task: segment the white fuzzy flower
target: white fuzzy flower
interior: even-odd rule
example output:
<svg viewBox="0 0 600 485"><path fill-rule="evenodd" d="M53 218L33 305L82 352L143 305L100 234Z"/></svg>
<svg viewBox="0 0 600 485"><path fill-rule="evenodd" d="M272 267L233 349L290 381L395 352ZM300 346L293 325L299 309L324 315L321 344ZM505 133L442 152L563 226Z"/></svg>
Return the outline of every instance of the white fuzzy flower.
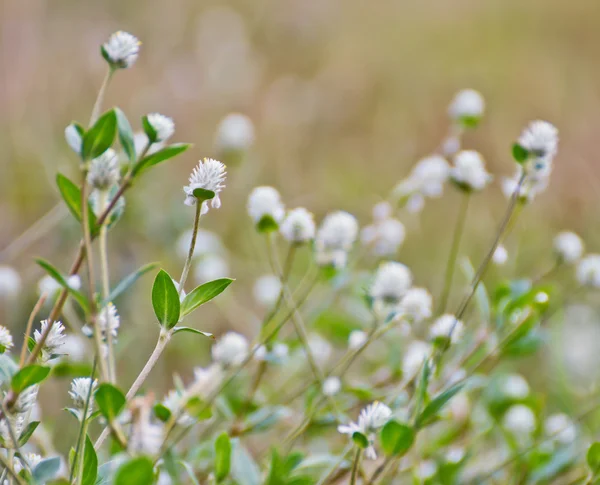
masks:
<svg viewBox="0 0 600 485"><path fill-rule="evenodd" d="M113 337L116 337L117 335L120 324L120 318L115 307L110 301L100 312L98 316L97 322L102 332L105 337L110 332Z"/></svg>
<svg viewBox="0 0 600 485"><path fill-rule="evenodd" d="M188 401L187 393L176 390L170 390L167 395L163 400L162 403L166 408L170 410L173 416L177 416L177 424L184 427L189 426L194 423L194 418L185 411L185 407Z"/></svg>
<svg viewBox="0 0 600 485"><path fill-rule="evenodd" d="M459 121L462 119L478 119L482 117L485 109L485 102L483 96L478 91L471 89L465 89L458 92L453 99L448 109L449 116L454 120Z"/></svg>
<svg viewBox="0 0 600 485"><path fill-rule="evenodd" d="M435 476L438 470L437 463L433 460L425 460L420 462L416 468L415 473L416 478L421 482L429 479Z"/></svg>
<svg viewBox="0 0 600 485"><path fill-rule="evenodd" d="M223 244L219 236L214 232L200 228L197 232L194 250L193 257L198 257L209 254L220 254L224 252ZM189 229L181 234L176 243L176 251L179 257L183 259L187 258L191 242L193 231L193 229Z"/></svg>
<svg viewBox="0 0 600 485"><path fill-rule="evenodd" d="M401 263L395 262L385 262L380 265L374 279L369 291L369 295L373 301L373 307L376 312L382 316L387 316L400 302L402 298L410 288L412 283L412 275L408 267Z"/></svg>
<svg viewBox="0 0 600 485"><path fill-rule="evenodd" d="M65 357L74 362L80 362L84 360L89 354L88 348L87 346L89 341L80 335L72 334L66 334L65 341L61 351Z"/></svg>
<svg viewBox="0 0 600 485"><path fill-rule="evenodd" d="M237 113L232 113L223 118L217 129L216 142L217 148L221 150L247 150L253 144L255 135L254 132L254 126L251 120L245 115Z"/></svg>
<svg viewBox="0 0 600 485"><path fill-rule="evenodd" d="M269 218L278 224L282 221L285 215L285 207L281 200L281 196L275 188L268 186L261 186L253 188L248 198L247 207L248 213L256 225L260 224L265 218Z"/></svg>
<svg viewBox="0 0 600 485"><path fill-rule="evenodd" d="M330 343L317 334L311 334L309 337L308 343L310 351L315 359L319 365L325 364L329 359L332 353L332 347Z"/></svg>
<svg viewBox="0 0 600 485"><path fill-rule="evenodd" d="M75 124L71 124L66 127L64 132L66 141L70 148L77 154L81 154L82 144L82 137L80 133Z"/></svg>
<svg viewBox="0 0 600 485"><path fill-rule="evenodd" d="M507 262L508 258L508 253L505 247L501 244L499 244L493 254L492 259L493 263L500 266L505 264Z"/></svg>
<svg viewBox="0 0 600 485"><path fill-rule="evenodd" d="M332 376L325 379L323 383L322 391L324 395L329 396L334 396L340 391L342 386L341 382L339 378L334 376Z"/></svg>
<svg viewBox="0 0 600 485"><path fill-rule="evenodd" d="M151 144L146 133L142 131L134 133L134 146L136 155L139 159L143 154L147 155L151 155L164 148L165 143L157 141Z"/></svg>
<svg viewBox="0 0 600 485"><path fill-rule="evenodd" d="M280 226L280 232L284 238L291 243L302 244L314 239L315 235L315 224L313 214L304 208L301 207L293 209L288 212Z"/></svg>
<svg viewBox="0 0 600 485"><path fill-rule="evenodd" d="M486 171L483 159L479 153L473 150L462 150L454 157L454 165L451 169L450 176L458 185L474 191L481 191L491 180L491 175Z"/></svg>
<svg viewBox="0 0 600 485"><path fill-rule="evenodd" d="M169 117L163 115L159 113L152 113L148 114L146 118L148 123L155 132L155 142L164 142L170 138L174 134L175 130L175 125L173 120Z"/></svg>
<svg viewBox="0 0 600 485"><path fill-rule="evenodd" d="M0 436L4 442L2 446L8 449L17 448L13 445L12 436L6 418L3 418L0 422ZM9 416L10 427L14 433L18 437L21 433L25 425L25 416L22 414L14 416Z"/></svg>
<svg viewBox="0 0 600 485"><path fill-rule="evenodd" d="M538 171L529 172L522 182L519 192L519 199L530 202L537 196L546 190L549 184L552 167L551 163L540 162ZM524 171L522 166L518 165L515 175L510 178L503 178L501 187L504 194L507 198L511 198L517 189L520 180Z"/></svg>
<svg viewBox="0 0 600 485"><path fill-rule="evenodd" d="M274 275L263 275L257 279L254 285L253 290L254 299L261 305L267 307L273 306L279 298L282 286L279 278Z"/></svg>
<svg viewBox="0 0 600 485"><path fill-rule="evenodd" d="M392 256L397 253L405 238L405 230L404 226L398 219L392 218L382 220L378 220L373 224L364 227L361 232L361 240L363 245L371 247L374 254L381 257Z"/></svg>
<svg viewBox="0 0 600 485"><path fill-rule="evenodd" d="M393 207L390 203L386 201L382 201L374 205L372 212L373 219L376 221L382 221L391 218L394 211Z"/></svg>
<svg viewBox="0 0 600 485"><path fill-rule="evenodd" d="M431 356L432 350L431 345L425 342L417 340L413 340L408 346L403 357L402 368L405 380L412 378L419 370L423 364L423 362Z"/></svg>
<svg viewBox="0 0 600 485"><path fill-rule="evenodd" d="M42 461L42 456L38 454L29 452L24 454L26 462L32 470ZM24 465L21 459L15 457L14 462L14 471L18 474L24 469Z"/></svg>
<svg viewBox="0 0 600 485"><path fill-rule="evenodd" d="M440 197L443 192L443 186L450 174L450 167L446 159L438 155L433 155L420 160L414 168L410 178L415 181L416 187L421 194L428 197Z"/></svg>
<svg viewBox="0 0 600 485"><path fill-rule="evenodd" d="M343 211L337 211L327 215L322 222L316 234L315 245L316 258L319 265L332 265L338 269L344 267L347 261L347 256L357 238L359 228L356 218L352 215Z"/></svg>
<svg viewBox="0 0 600 485"><path fill-rule="evenodd" d="M535 158L542 158L551 160L557 154L558 140L558 131L555 126L548 122L537 120L531 122L523 131L518 141L519 145L524 148Z"/></svg>
<svg viewBox="0 0 600 485"><path fill-rule="evenodd" d="M192 396L209 397L219 386L222 383L224 376L223 368L218 364L213 364L205 368L198 367L194 369L194 380L188 389L188 395Z"/></svg>
<svg viewBox="0 0 600 485"><path fill-rule="evenodd" d="M199 260L194 269L195 279L198 284L202 284L219 278L228 277L229 275L229 266L227 260L218 255L210 254Z"/></svg>
<svg viewBox="0 0 600 485"><path fill-rule="evenodd" d="M503 377L502 387L502 391L506 396L516 400L524 399L529 395L530 391L529 386L527 382L521 375L517 374L510 374Z"/></svg>
<svg viewBox="0 0 600 485"><path fill-rule="evenodd" d="M94 399L94 395L97 385L97 381L87 377L80 377L72 380L69 395L73 401L76 409L80 410L84 410L89 395L88 415L91 414ZM91 384L91 390L89 389Z"/></svg>
<svg viewBox="0 0 600 485"><path fill-rule="evenodd" d="M376 459L377 456L373 445L375 440L375 432L386 424L390 420L392 413L391 409L381 402L375 401L360 411L358 422L351 422L347 425L338 425L338 432L342 434L346 434L351 437L356 431L366 436L369 441L369 445L366 451L366 457L370 459Z"/></svg>
<svg viewBox="0 0 600 485"><path fill-rule="evenodd" d="M21 288L21 278L16 270L9 266L4 265L0 265L0 297L14 297L20 292Z"/></svg>
<svg viewBox="0 0 600 485"><path fill-rule="evenodd" d="M0 354L10 350L14 345L12 336L9 330L5 326L0 325Z"/></svg>
<svg viewBox="0 0 600 485"><path fill-rule="evenodd" d="M459 341L462 336L464 329L463 323L451 314L443 314L434 321L429 330L429 337L433 340L445 340L449 338L451 343L455 343Z"/></svg>
<svg viewBox="0 0 600 485"><path fill-rule="evenodd" d="M508 430L517 435L527 435L532 433L536 427L536 417L530 407L519 404L510 407L503 417L503 426Z"/></svg>
<svg viewBox="0 0 600 485"><path fill-rule="evenodd" d="M559 259L567 263L574 263L580 259L584 250L583 242L579 236L573 232L566 231L558 234L554 239L554 249Z"/></svg>
<svg viewBox="0 0 600 485"><path fill-rule="evenodd" d="M109 147L106 151L96 158L91 161L90 167L87 176L87 182L94 188L100 190L106 190L119 181L120 174L118 160L116 152Z"/></svg>
<svg viewBox="0 0 600 485"><path fill-rule="evenodd" d="M432 298L429 292L423 288L410 288L402 298L399 307L398 311L406 315L413 320L411 321L418 323L432 316Z"/></svg>
<svg viewBox="0 0 600 485"><path fill-rule="evenodd" d="M128 441L128 453L132 455L141 455L154 456L158 454L164 441L164 430L162 425L158 423L154 423L151 418L152 412L152 402L146 398L136 398L132 403L132 423Z"/></svg>
<svg viewBox="0 0 600 485"><path fill-rule="evenodd" d="M455 464L461 462L466 455L466 452L464 448L458 446L450 447L446 453L445 458L448 463Z"/></svg>
<svg viewBox="0 0 600 485"><path fill-rule="evenodd" d="M212 347L212 356L215 361L225 366L237 365L242 363L248 355L249 346L246 337L236 332L228 332L221 337Z"/></svg>
<svg viewBox="0 0 600 485"><path fill-rule="evenodd" d="M349 334L348 343L348 348L351 350L355 350L361 347L367 342L368 336L366 332L359 330L354 330Z"/></svg>
<svg viewBox="0 0 600 485"><path fill-rule="evenodd" d="M186 195L185 204L189 206L193 206L197 203L198 199L193 193L195 189L201 189L212 192L216 195L210 201L211 208L219 208L221 204L219 194L225 186L226 168L224 164L216 160L209 158L203 158L193 170L189 180L189 185L184 187L184 191ZM209 201L205 199L202 203L201 215L207 213L209 209Z"/></svg>
<svg viewBox="0 0 600 485"><path fill-rule="evenodd" d="M19 413L23 414L28 413L34 408L38 396L39 386L37 385L32 385L23 390L18 396L13 409L15 413Z"/></svg>
<svg viewBox="0 0 600 485"><path fill-rule="evenodd" d="M578 262L576 270L576 276L579 284L596 288L600 288L600 254L588 254Z"/></svg>
<svg viewBox="0 0 600 485"><path fill-rule="evenodd" d="M558 413L550 416L544 421L544 430L547 436L564 445L570 444L574 442L577 436L577 429L572 419L564 413Z"/></svg>
<svg viewBox="0 0 600 485"><path fill-rule="evenodd" d="M105 59L115 68L129 68L134 64L138 56L141 43L136 37L131 34L126 32L119 31L112 34L107 42L103 44L102 48Z"/></svg>
<svg viewBox="0 0 600 485"><path fill-rule="evenodd" d="M273 345L272 352L272 353L275 358L279 360L283 360L287 358L289 354L289 348L287 344L281 342L277 342Z"/></svg>
<svg viewBox="0 0 600 485"><path fill-rule="evenodd" d="M54 321L51 327L43 347L43 360L47 361L58 352L65 342L66 337L64 332L66 327L59 321ZM48 326L48 320L43 320L41 323L41 330L34 330L34 340L39 343L43 334L45 333Z"/></svg>

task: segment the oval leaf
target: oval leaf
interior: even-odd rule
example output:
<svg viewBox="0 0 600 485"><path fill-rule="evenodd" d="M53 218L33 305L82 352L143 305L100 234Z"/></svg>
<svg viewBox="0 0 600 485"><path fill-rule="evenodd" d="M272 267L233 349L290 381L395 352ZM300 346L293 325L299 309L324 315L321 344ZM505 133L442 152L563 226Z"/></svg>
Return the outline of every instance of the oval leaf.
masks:
<svg viewBox="0 0 600 485"><path fill-rule="evenodd" d="M83 466L81 480L81 485L95 485L98 473L98 459L95 451L94 446L89 437L86 434L86 440L84 452Z"/></svg>
<svg viewBox="0 0 600 485"><path fill-rule="evenodd" d="M152 166L172 158L188 149L192 145L188 144L172 144L145 157L136 164L133 169L132 174L134 176L138 175L142 171Z"/></svg>
<svg viewBox="0 0 600 485"><path fill-rule="evenodd" d="M416 420L415 425L417 429L431 422L442 408L446 405L451 398L464 388L465 382L458 383L435 397L425 408Z"/></svg>
<svg viewBox="0 0 600 485"><path fill-rule="evenodd" d="M132 286L135 282L145 274L150 271L154 269L158 266L158 263L150 263L143 266L134 272L130 274L121 280L110 293L108 300L104 302L104 304L113 301Z"/></svg>
<svg viewBox="0 0 600 485"><path fill-rule="evenodd" d="M413 444L415 436L414 430L410 427L392 420L387 423L383 428L381 432L381 441L383 449L388 456L400 456L406 453Z"/></svg>
<svg viewBox="0 0 600 485"><path fill-rule="evenodd" d="M154 282L152 290L152 303L155 314L161 326L170 329L176 325L179 320L180 314L180 302L178 292L172 279L163 269L157 275Z"/></svg>
<svg viewBox="0 0 600 485"><path fill-rule="evenodd" d="M54 478L57 474L59 470L61 465L61 461L59 457L54 457L40 461L34 468L32 472L34 483L44 483Z"/></svg>
<svg viewBox="0 0 600 485"><path fill-rule="evenodd" d="M119 414L125 406L126 402L126 397L118 388L108 383L101 383L98 387L95 393L95 400L102 415L111 423Z"/></svg>
<svg viewBox="0 0 600 485"><path fill-rule="evenodd" d="M229 278L223 278L214 280L199 286L196 288L186 296L182 303L181 314L184 316L190 313L201 305L213 299L225 290L234 280Z"/></svg>
<svg viewBox="0 0 600 485"><path fill-rule="evenodd" d="M154 483L153 464L151 459L147 457L139 457L129 461L120 466L116 473L114 481L114 485L146 485Z"/></svg>
<svg viewBox="0 0 600 485"><path fill-rule="evenodd" d="M18 443L20 447L24 446L37 428L40 423L39 421L33 421L28 424L23 430L20 435L18 439Z"/></svg>
<svg viewBox="0 0 600 485"><path fill-rule="evenodd" d="M594 474L600 471L600 442L596 442L591 444L587 451L586 458L589 467Z"/></svg>
<svg viewBox="0 0 600 485"><path fill-rule="evenodd" d="M11 387L14 392L18 394L25 389L42 381L47 377L50 371L50 367L38 365L30 365L23 368L14 375L11 382Z"/></svg>
<svg viewBox="0 0 600 485"><path fill-rule="evenodd" d="M107 150L113 143L117 129L117 118L114 110L110 110L101 116L89 130L83 135L82 154L83 160L90 160L96 158Z"/></svg>
<svg viewBox="0 0 600 485"><path fill-rule="evenodd" d="M120 108L114 108L116 119L119 140L124 151L131 163L135 162L136 155L133 132L130 124L126 116Z"/></svg>
<svg viewBox="0 0 600 485"><path fill-rule="evenodd" d="M84 294L77 290L73 288L69 285L67 280L52 264L45 260L40 258L36 258L35 260L37 264L43 268L53 279L69 292L78 303L85 312L89 312L89 303L87 299Z"/></svg>
<svg viewBox="0 0 600 485"><path fill-rule="evenodd" d="M65 176L59 173L56 179L60 193L68 208L78 222L82 222L81 192L80 188ZM98 230L96 227L96 216L88 203L88 215L89 225L93 236L97 235Z"/></svg>
<svg viewBox="0 0 600 485"><path fill-rule="evenodd" d="M221 482L223 480L229 475L231 464L231 444L228 436L225 432L218 436L215 442L215 475L217 482Z"/></svg>

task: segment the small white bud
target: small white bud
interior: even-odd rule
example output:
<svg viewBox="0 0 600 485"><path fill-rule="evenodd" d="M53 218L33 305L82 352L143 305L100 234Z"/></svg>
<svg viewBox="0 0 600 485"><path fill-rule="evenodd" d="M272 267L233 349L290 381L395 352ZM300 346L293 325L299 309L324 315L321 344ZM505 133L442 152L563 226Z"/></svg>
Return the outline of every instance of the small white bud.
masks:
<svg viewBox="0 0 600 485"><path fill-rule="evenodd" d="M579 261L576 270L576 276L578 281L581 285L596 288L600 288L600 254L589 254Z"/></svg>
<svg viewBox="0 0 600 485"><path fill-rule="evenodd" d="M202 189L215 193L214 197L210 201L210 206L215 209L220 207L221 203L219 194L225 186L224 184L227 172L224 164L214 159L205 158L194 168L189 179L189 185L184 187L184 191L186 195L185 204L189 206L193 206L197 203L198 199L193 193L195 189ZM209 201L205 199L202 203L201 215L207 213L209 209Z"/></svg>
<svg viewBox="0 0 600 485"><path fill-rule="evenodd" d="M9 266L4 265L0 265L0 298L5 297L14 297L20 292L21 288L21 278L19 274L16 270Z"/></svg>
<svg viewBox="0 0 600 485"><path fill-rule="evenodd" d="M96 189L101 190L107 190L113 185L118 183L120 176L118 160L116 152L113 149L109 148L98 157L92 160L90 166L87 176L87 182Z"/></svg>
<svg viewBox="0 0 600 485"><path fill-rule="evenodd" d="M579 236L573 232L566 231L558 234L554 239L554 249L559 259L567 263L574 263L580 259L584 250L583 242Z"/></svg>
<svg viewBox="0 0 600 485"><path fill-rule="evenodd" d="M323 394L327 396L333 396L337 394L341 389L342 385L340 379L337 377L333 376L325 379L322 390Z"/></svg>
<svg viewBox="0 0 600 485"><path fill-rule="evenodd" d="M102 45L102 53L106 60L115 68L128 68L132 66L137 59L141 42L134 36L126 32L119 31L112 34L107 42Z"/></svg>
<svg viewBox="0 0 600 485"><path fill-rule="evenodd" d="M161 143L159 142L164 142L170 138L174 134L175 130L175 125L173 120L169 117L163 115L159 113L151 113L146 116L147 121L156 134L155 141Z"/></svg>
<svg viewBox="0 0 600 485"><path fill-rule="evenodd" d="M215 361L225 366L238 365L244 361L248 354L248 340L242 335L235 332L228 332L221 337L212 347L212 356Z"/></svg>
<svg viewBox="0 0 600 485"><path fill-rule="evenodd" d="M271 307L276 303L279 298L282 286L278 277L274 275L264 275L259 278L256 281L253 288L253 294L256 301L261 305L267 307Z"/></svg>
<svg viewBox="0 0 600 485"><path fill-rule="evenodd" d="M464 89L457 93L453 99L449 107L448 112L451 119L458 121L467 119L468 120L478 120L483 116L485 108L485 102L483 96L478 91L471 89Z"/></svg>
<svg viewBox="0 0 600 485"><path fill-rule="evenodd" d="M451 170L450 175L454 182L460 186L473 191L481 191L490 182L492 178L490 174L486 171L483 159L479 153L473 150L462 150L454 157L454 165Z"/></svg>
<svg viewBox="0 0 600 485"><path fill-rule="evenodd" d="M9 330L5 326L0 325L0 354L10 350L14 345L12 336Z"/></svg>
<svg viewBox="0 0 600 485"><path fill-rule="evenodd" d="M499 244L493 254L492 259L493 263L499 266L503 265L507 262L508 258L508 253L506 249L503 245Z"/></svg>
<svg viewBox="0 0 600 485"><path fill-rule="evenodd" d="M461 339L464 329L463 323L451 314L444 314L436 319L431 326L429 330L429 337L433 340L446 340L450 337L450 343L456 343Z"/></svg>
<svg viewBox="0 0 600 485"><path fill-rule="evenodd" d="M292 243L300 244L308 242L315 238L315 224L313 214L304 208L301 207L293 209L288 212L280 226L280 232L285 239Z"/></svg>
<svg viewBox="0 0 600 485"><path fill-rule="evenodd" d="M216 141L217 149L222 150L247 150L253 144L255 135L254 132L254 126L250 118L242 114L236 113L232 113L223 118L217 129Z"/></svg>
<svg viewBox="0 0 600 485"><path fill-rule="evenodd" d="M536 417L530 407L521 404L510 406L503 418L503 426L508 430L517 435L529 435L536 429Z"/></svg>
<svg viewBox="0 0 600 485"><path fill-rule="evenodd" d="M354 330L349 334L348 343L348 348L351 350L355 350L361 347L367 342L368 336L366 332L359 330Z"/></svg>
<svg viewBox="0 0 600 485"><path fill-rule="evenodd" d="M257 226L268 217L277 224L281 222L285 215L285 207L281 200L281 196L275 188L268 186L261 186L253 188L248 198L247 207L248 213Z"/></svg>

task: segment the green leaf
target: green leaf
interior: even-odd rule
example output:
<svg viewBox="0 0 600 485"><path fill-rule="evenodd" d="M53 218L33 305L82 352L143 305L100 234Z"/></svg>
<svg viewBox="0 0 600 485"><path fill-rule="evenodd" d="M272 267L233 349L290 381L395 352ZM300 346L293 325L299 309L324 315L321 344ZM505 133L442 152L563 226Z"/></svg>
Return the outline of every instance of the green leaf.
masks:
<svg viewBox="0 0 600 485"><path fill-rule="evenodd" d="M435 417L454 395L461 391L465 384L465 382L461 382L451 387L437 396L429 403L418 417L414 426L418 429L430 423Z"/></svg>
<svg viewBox="0 0 600 485"><path fill-rule="evenodd" d="M172 414L169 408L168 408L164 405L161 403L156 403L153 408L155 416L161 421L163 422L167 422L170 418Z"/></svg>
<svg viewBox="0 0 600 485"><path fill-rule="evenodd" d="M53 457L41 461L33 468L32 475L35 484L36 483L42 484L56 477L61 465L60 457Z"/></svg>
<svg viewBox="0 0 600 485"><path fill-rule="evenodd" d="M149 142L151 143L155 143L157 139L157 133L153 126L149 121L147 115L146 115L142 117L142 124L144 132L148 138Z"/></svg>
<svg viewBox="0 0 600 485"><path fill-rule="evenodd" d="M383 428L381 432L381 441L383 449L388 456L401 456L407 452L413 444L415 436L414 430L410 427L393 420L387 423Z"/></svg>
<svg viewBox="0 0 600 485"><path fill-rule="evenodd" d="M529 152L523 147L517 143L512 144L512 153L513 157L517 163L521 164L527 160L529 156Z"/></svg>
<svg viewBox="0 0 600 485"><path fill-rule="evenodd" d="M110 422L114 421L114 420L124 408L126 403L126 398L122 391L113 385L108 383L103 383L98 386L94 396L96 403L102 415Z"/></svg>
<svg viewBox="0 0 600 485"><path fill-rule="evenodd" d="M586 455L586 459L587 463L593 474L599 473L600 469L600 442L594 442L589 447Z"/></svg>
<svg viewBox="0 0 600 485"><path fill-rule="evenodd" d="M211 281L199 286L189 293L184 299L181 305L181 315L182 317L187 315L203 304L213 299L225 290L234 280L229 278L223 278Z"/></svg>
<svg viewBox="0 0 600 485"><path fill-rule="evenodd" d="M95 485L98 473L98 459L95 451L94 446L89 437L86 434L86 439L84 452L83 465L81 480L81 485Z"/></svg>
<svg viewBox="0 0 600 485"><path fill-rule="evenodd" d="M221 482L229 475L231 464L231 444L228 436L226 432L224 432L218 436L215 442L215 475L217 482Z"/></svg>
<svg viewBox="0 0 600 485"><path fill-rule="evenodd" d="M366 449L369 445L369 441L367 437L364 434L357 431L352 434L352 439L356 445L363 449Z"/></svg>
<svg viewBox="0 0 600 485"><path fill-rule="evenodd" d="M120 108L114 108L116 118L118 134L120 143L130 162L134 163L136 159L136 155L133 132L130 124L126 116Z"/></svg>
<svg viewBox="0 0 600 485"><path fill-rule="evenodd" d="M152 303L155 314L161 326L171 330L178 322L180 317L180 303L178 291L171 277L164 270L160 270L155 279L152 290Z"/></svg>
<svg viewBox="0 0 600 485"><path fill-rule="evenodd" d="M150 167L172 158L187 150L192 145L188 144L172 144L145 157L136 164L133 169L132 174L134 176L138 175L142 171Z"/></svg>
<svg viewBox="0 0 600 485"><path fill-rule="evenodd" d="M206 403L200 398L196 396L189 399L184 406L187 412L192 416L199 420L204 420L209 419L212 415L212 411L211 406Z"/></svg>
<svg viewBox="0 0 600 485"><path fill-rule="evenodd" d="M201 202L213 199L216 195L214 191L207 190L202 188L197 188L192 191L193 196Z"/></svg>
<svg viewBox="0 0 600 485"><path fill-rule="evenodd" d="M33 421L28 424L23 430L18 438L18 443L20 447L24 446L35 431L40 423L39 421Z"/></svg>
<svg viewBox="0 0 600 485"><path fill-rule="evenodd" d="M175 326L177 327L173 327L173 334L175 334L181 332L187 332L196 334L204 336L212 339L216 339L212 333L206 332L201 331L193 328L182 326Z"/></svg>
<svg viewBox="0 0 600 485"><path fill-rule="evenodd" d="M113 301L132 286L139 279L148 272L154 270L158 265L158 263L150 263L143 266L134 272L130 274L121 280L115 287L111 292L108 298L108 301L105 301L104 304Z"/></svg>
<svg viewBox="0 0 600 485"><path fill-rule="evenodd" d="M271 216L267 215L262 217L256 225L258 232L265 233L277 231L279 228L278 224Z"/></svg>
<svg viewBox="0 0 600 485"><path fill-rule="evenodd" d="M13 377L11 383L11 387L14 392L18 394L25 389L42 381L47 377L51 369L48 367L34 364L25 367L18 371Z"/></svg>
<svg viewBox="0 0 600 485"><path fill-rule="evenodd" d="M36 258L35 260L37 264L43 268L53 279L69 292L78 303L83 310L87 313L89 312L89 303L87 299L84 294L77 290L73 288L69 285L67 280L52 264L45 260L40 258Z"/></svg>
<svg viewBox="0 0 600 485"><path fill-rule="evenodd" d="M70 211L76 219L77 221L82 222L82 202L81 191L78 186L63 175L59 173L56 180L60 192L62 197ZM93 236L97 235L98 229L96 226L96 217L89 203L88 206L88 216L90 231Z"/></svg>
<svg viewBox="0 0 600 485"><path fill-rule="evenodd" d="M107 150L113 143L117 130L117 117L115 111L111 110L103 114L87 132L83 135L82 154L83 160L90 160L99 156Z"/></svg>
<svg viewBox="0 0 600 485"><path fill-rule="evenodd" d="M134 458L121 465L115 474L114 485L148 485L154 483L153 462L149 457L139 457L138 458Z"/></svg>

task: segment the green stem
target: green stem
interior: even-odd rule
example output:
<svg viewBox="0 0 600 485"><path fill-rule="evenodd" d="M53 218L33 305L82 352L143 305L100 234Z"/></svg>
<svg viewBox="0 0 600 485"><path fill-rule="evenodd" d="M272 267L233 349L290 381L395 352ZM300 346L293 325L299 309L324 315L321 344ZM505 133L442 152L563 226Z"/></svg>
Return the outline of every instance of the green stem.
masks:
<svg viewBox="0 0 600 485"><path fill-rule="evenodd" d="M109 67L107 72L104 78L96 99L93 107L89 123L90 127L95 123L99 116L101 111L103 102L107 88L114 72L114 68Z"/></svg>
<svg viewBox="0 0 600 485"><path fill-rule="evenodd" d="M88 412L92 398L93 380L98 360L96 355L94 359L92 369L90 376L90 383L83 411L81 417L81 425L75 451L72 462L70 473L69 483L73 483L76 471L80 472L78 482L80 482L82 477L83 459L84 455L81 451L81 447L84 446L85 437L87 432L88 420ZM81 458L78 457L81 453Z"/></svg>
<svg viewBox="0 0 600 485"><path fill-rule="evenodd" d="M183 291L185 283L187 279L192 260L194 255L195 247L199 225L202 203L198 200L196 203L196 208L192 236L188 253L179 283L179 287L178 292L180 297Z"/></svg>
<svg viewBox="0 0 600 485"><path fill-rule="evenodd" d="M438 314L444 313L446 309L450 292L461 241L465 226L470 198L470 194L468 192L464 192L461 197L461 201L452 241L449 257L447 262L443 289L441 293Z"/></svg>
<svg viewBox="0 0 600 485"><path fill-rule="evenodd" d="M363 450L361 448L357 448L354 458L353 463L351 475L350 485L355 485L356 483L357 474L362 453Z"/></svg>

